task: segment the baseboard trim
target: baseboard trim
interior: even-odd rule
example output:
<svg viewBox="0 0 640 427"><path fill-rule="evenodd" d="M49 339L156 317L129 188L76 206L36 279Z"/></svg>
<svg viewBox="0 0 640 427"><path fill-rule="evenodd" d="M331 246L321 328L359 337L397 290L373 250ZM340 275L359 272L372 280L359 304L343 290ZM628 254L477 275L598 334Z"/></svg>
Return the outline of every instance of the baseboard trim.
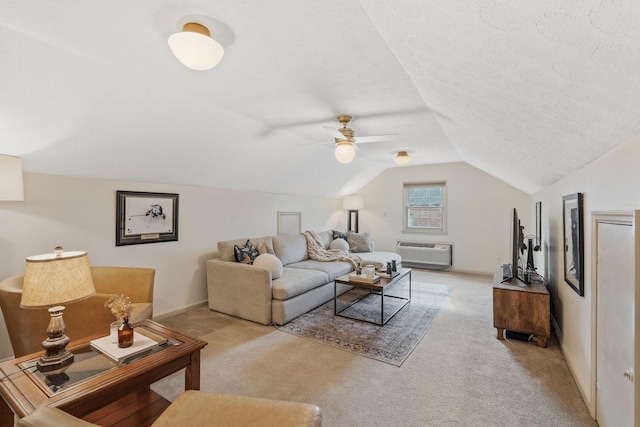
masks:
<svg viewBox="0 0 640 427"><path fill-rule="evenodd" d="M204 300L199 302L198 302L173 310L157 315L153 315L153 320L161 323L163 319L190 311L194 309L199 308L208 304L208 300Z"/></svg>
<svg viewBox="0 0 640 427"><path fill-rule="evenodd" d="M585 385L577 374L577 370L569 354L565 350L562 331L559 327L554 317L552 317L552 322L554 326L556 336L558 340L563 357L564 357L571 374L575 382L583 400L589 412L591 417L595 419L595 415L592 411L591 394L590 389L591 389L590 385Z"/></svg>

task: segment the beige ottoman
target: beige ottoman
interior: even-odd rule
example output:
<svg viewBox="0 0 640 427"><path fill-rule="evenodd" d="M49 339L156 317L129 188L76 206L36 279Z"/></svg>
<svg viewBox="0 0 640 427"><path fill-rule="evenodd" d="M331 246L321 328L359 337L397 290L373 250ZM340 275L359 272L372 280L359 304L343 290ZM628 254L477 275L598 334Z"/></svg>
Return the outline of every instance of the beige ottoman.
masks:
<svg viewBox="0 0 640 427"><path fill-rule="evenodd" d="M213 393L197 391L186 391L174 401L152 425L152 427L176 427L221 426L230 427L234 426L251 427L292 427L321 426L321 411L316 405ZM56 408L42 407L18 421L17 427L92 427L96 425L74 417Z"/></svg>

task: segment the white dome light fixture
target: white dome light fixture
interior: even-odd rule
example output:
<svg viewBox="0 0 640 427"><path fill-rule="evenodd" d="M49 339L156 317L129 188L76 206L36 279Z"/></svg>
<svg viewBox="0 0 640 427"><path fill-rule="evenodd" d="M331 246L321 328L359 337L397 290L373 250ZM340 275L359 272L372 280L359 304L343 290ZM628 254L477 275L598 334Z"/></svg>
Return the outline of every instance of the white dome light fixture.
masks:
<svg viewBox="0 0 640 427"><path fill-rule="evenodd" d="M397 164L402 165L409 163L410 159L412 158L408 155L407 151L399 151L395 157L394 159Z"/></svg>
<svg viewBox="0 0 640 427"><path fill-rule="evenodd" d="M350 163L355 157L355 149L352 143L348 141L338 142L336 147L335 154L336 159L341 163L346 164Z"/></svg>
<svg viewBox="0 0 640 427"><path fill-rule="evenodd" d="M189 22L184 25L182 31L171 35L168 40L168 43L172 52L180 62L189 68L200 71L208 70L216 66L220 61L224 54L224 50L222 46L212 38L208 28L198 23Z"/></svg>

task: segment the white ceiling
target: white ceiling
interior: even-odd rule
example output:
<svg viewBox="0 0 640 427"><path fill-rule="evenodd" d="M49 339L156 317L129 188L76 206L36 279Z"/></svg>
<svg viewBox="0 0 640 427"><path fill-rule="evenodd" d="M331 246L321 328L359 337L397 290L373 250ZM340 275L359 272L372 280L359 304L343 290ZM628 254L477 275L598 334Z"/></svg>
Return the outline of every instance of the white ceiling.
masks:
<svg viewBox="0 0 640 427"><path fill-rule="evenodd" d="M633 0L582 0L546 2L515 0L325 0L321 1L155 0L50 1L2 0L0 9L0 153L22 156L25 171L61 175L91 177L334 197L355 191L388 167L399 167L392 161L396 150L408 150L413 159L409 166L464 161L531 194L574 171L640 132L640 2ZM193 71L180 64L170 52L166 39L190 19L207 25L226 50L221 64L209 71ZM335 161L332 145L301 145L333 140L322 125L339 126L334 116L351 113L356 136L399 133L397 141L363 145L349 166Z"/></svg>

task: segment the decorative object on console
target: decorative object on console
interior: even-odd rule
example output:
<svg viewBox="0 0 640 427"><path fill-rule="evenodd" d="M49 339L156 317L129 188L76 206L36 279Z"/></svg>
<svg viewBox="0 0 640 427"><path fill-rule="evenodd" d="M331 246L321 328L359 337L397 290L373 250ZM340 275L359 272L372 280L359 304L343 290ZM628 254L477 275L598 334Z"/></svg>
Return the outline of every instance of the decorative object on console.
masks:
<svg viewBox="0 0 640 427"><path fill-rule="evenodd" d="M179 195L172 193L162 193L117 191L116 216L116 246L171 241L178 241L178 213Z"/></svg>
<svg viewBox="0 0 640 427"><path fill-rule="evenodd" d="M575 193L563 197L563 222L564 254L564 276L565 280L580 296L584 296L584 254L583 231L583 193Z"/></svg>
<svg viewBox="0 0 640 427"><path fill-rule="evenodd" d="M343 199L343 209L348 210L348 224L347 228L349 232L353 232L358 233L358 222L359 210L364 208L364 200L362 196L354 195L350 196L345 196Z"/></svg>
<svg viewBox="0 0 640 427"><path fill-rule="evenodd" d="M24 201L22 159L21 158L8 155L4 155L0 154L0 201Z"/></svg>
<svg viewBox="0 0 640 427"><path fill-rule="evenodd" d="M86 299L95 294L95 290L86 252L79 251L63 252L63 248L58 246L53 253L33 256L27 258L23 283L23 289L20 306L27 309L48 308L51 317L47 332L47 339L41 343L46 352L37 362L38 370L43 371L57 369L73 362L74 356L65 347L71 341L65 334L66 327L62 315L64 308L61 304L68 304Z"/></svg>
<svg viewBox="0 0 640 427"><path fill-rule="evenodd" d="M224 55L224 49L217 41L212 38L209 29L203 25L198 23L190 22L184 24L182 31L173 34L168 38L168 43L172 52L181 63L189 68L200 71L208 70L216 66L221 60Z"/></svg>
<svg viewBox="0 0 640 427"><path fill-rule="evenodd" d="M410 162L411 158L408 154L407 151L398 151L397 154L394 159L397 164L402 165L406 164Z"/></svg>

